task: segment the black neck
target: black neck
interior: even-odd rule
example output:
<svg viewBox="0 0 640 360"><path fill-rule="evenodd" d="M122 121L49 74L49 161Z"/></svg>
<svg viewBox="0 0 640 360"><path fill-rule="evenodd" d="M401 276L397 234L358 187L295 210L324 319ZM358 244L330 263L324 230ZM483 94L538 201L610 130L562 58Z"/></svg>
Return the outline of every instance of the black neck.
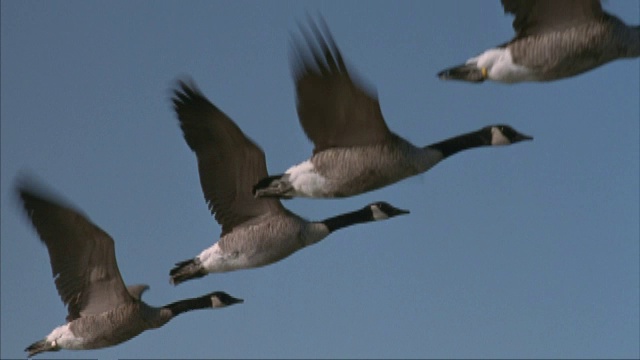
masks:
<svg viewBox="0 0 640 360"><path fill-rule="evenodd" d="M174 317L182 313L193 310L208 308L212 307L211 299L207 296L202 297L186 299L174 302L163 307L169 309L172 313Z"/></svg>
<svg viewBox="0 0 640 360"><path fill-rule="evenodd" d="M428 145L427 148L435 149L442 153L443 157L444 158L448 157L461 151L477 147L486 146L491 145L491 138L487 136L483 130L472 132L454 137L448 139L434 144Z"/></svg>
<svg viewBox="0 0 640 360"><path fill-rule="evenodd" d="M347 213L326 219L322 223L326 225L330 232L349 226L359 223L361 223L373 221L373 217L371 212L368 208L364 208L359 210Z"/></svg>

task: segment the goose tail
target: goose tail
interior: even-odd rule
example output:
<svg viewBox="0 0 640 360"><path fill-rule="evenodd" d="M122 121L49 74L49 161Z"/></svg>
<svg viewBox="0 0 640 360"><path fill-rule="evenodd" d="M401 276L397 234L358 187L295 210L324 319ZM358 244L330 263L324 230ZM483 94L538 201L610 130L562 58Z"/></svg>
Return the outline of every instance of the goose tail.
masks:
<svg viewBox="0 0 640 360"><path fill-rule="evenodd" d="M49 351L56 351L60 349L55 348L49 343L44 339L39 341L35 342L26 348L25 351L28 352L28 358L30 358L39 353Z"/></svg>
<svg viewBox="0 0 640 360"><path fill-rule="evenodd" d="M206 273L202 267L200 261L196 258L188 260L176 263L175 267L170 271L170 283L173 285L177 285L188 280L202 277L206 275Z"/></svg>
<svg viewBox="0 0 640 360"><path fill-rule="evenodd" d="M446 69L438 73L437 76L442 80L457 80L471 82L475 83L479 83L483 82L486 78L486 70L479 68L474 64L465 64Z"/></svg>

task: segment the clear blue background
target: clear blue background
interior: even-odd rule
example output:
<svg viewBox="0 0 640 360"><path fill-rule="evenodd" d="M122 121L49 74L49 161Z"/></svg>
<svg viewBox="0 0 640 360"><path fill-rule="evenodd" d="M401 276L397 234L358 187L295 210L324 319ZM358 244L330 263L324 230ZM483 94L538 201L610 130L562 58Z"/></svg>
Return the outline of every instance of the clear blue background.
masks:
<svg viewBox="0 0 640 360"><path fill-rule="evenodd" d="M441 82L435 73L512 38L511 17L505 15L498 1L373 1L167 2L2 1L1 144L1 358L25 357L24 348L64 322L66 314L52 280L47 252L26 220L14 193L15 178L24 171L34 175L83 211L114 238L120 270L127 283L147 283L152 287L143 299L155 306L221 289L246 300L245 304L222 310L189 313L117 347L95 351L46 353L50 358L367 357L578 357L639 357L639 166L640 80L638 59L617 61L583 75L563 81L513 85ZM207 210L199 184L194 154L186 146L169 102L170 90L178 76L190 75L206 95L266 151L270 173L279 173L309 157L312 147L298 124L288 57L288 41L308 15L323 14L351 68L376 87L389 128L420 146L495 123L508 123L536 140L509 147L472 150L455 156L426 173L378 191L343 200L290 200L284 205L308 219L323 219L382 199L413 212L386 222L350 227L278 263L264 268L214 275L173 288L168 282L168 272L175 262L190 258L216 241L221 230ZM639 1L605 1L605 8L629 23L640 24Z"/></svg>

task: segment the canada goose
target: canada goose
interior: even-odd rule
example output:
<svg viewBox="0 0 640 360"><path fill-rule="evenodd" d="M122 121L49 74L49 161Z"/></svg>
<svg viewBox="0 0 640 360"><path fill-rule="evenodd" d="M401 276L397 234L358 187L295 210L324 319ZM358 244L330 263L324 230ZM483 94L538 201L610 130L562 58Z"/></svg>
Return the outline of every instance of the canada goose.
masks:
<svg viewBox="0 0 640 360"><path fill-rule="evenodd" d="M194 258L178 263L170 272L170 282L175 285L190 279L201 277L208 273L223 272L263 266L276 262L307 246L317 243L335 230L359 223L382 220L410 212L398 209L384 202L373 203L359 210L316 222L307 221L284 208L278 199L257 199L252 196L251 187L257 180L267 175L265 156L263 151L241 131L235 123L213 104L192 84L188 85L181 80L172 100L187 144L196 154L201 185L208 207L222 228L220 239L212 246L206 249Z"/></svg>
<svg viewBox="0 0 640 360"><path fill-rule="evenodd" d="M324 35L312 21L311 26L316 42L306 30L301 28L311 55L304 55L301 46L297 46L294 72L297 94L297 108L299 119L304 131L315 147L310 159L288 169L285 173L261 179L253 188L255 197L269 197L290 198L294 197L335 198L352 196L383 187L409 177L426 171L442 160L460 151L481 146L507 145L532 138L519 133L508 125L493 125L420 148L412 144L390 131L385 122L376 95L365 90L348 71L342 56L325 23L321 21Z"/></svg>
<svg viewBox="0 0 640 360"><path fill-rule="evenodd" d="M78 211L63 205L52 197L23 184L18 190L28 216L43 242L47 247L57 290L64 304L68 306L67 323L56 328L42 340L35 342L26 348L29 357L44 351L96 349L115 345L131 339L146 330L161 327L175 316L190 310L223 307L244 301L218 291L196 298L182 300L157 308L148 305L140 299L143 292L148 289L148 285L125 286L117 265L113 240L109 235L90 221Z"/></svg>
<svg viewBox="0 0 640 360"><path fill-rule="evenodd" d="M513 83L525 81L550 81L577 75L619 58L640 57L640 26L628 26L616 17L602 10L600 0L501 0L504 11L515 15L513 27L517 35L507 43L488 50L480 55L470 59L464 64L442 71L437 75L444 80L461 80L471 82L482 82L487 79L505 83Z"/></svg>

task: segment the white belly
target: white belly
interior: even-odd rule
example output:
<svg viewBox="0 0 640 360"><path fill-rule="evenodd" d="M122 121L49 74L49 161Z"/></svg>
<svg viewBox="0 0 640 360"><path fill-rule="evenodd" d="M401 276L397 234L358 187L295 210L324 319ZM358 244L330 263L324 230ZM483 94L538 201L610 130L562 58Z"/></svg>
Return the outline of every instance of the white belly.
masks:
<svg viewBox="0 0 640 360"><path fill-rule="evenodd" d="M482 54L474 58L468 60L466 64L476 64L480 69L484 68L487 72L487 78L494 81L509 83L513 83L525 81L534 81L538 80L537 74L531 69L514 63L511 52L508 48L494 48L486 51Z"/></svg>
<svg viewBox="0 0 640 360"><path fill-rule="evenodd" d="M310 159L303 162L288 169L285 174L289 175L288 180L294 191L294 196L309 197L324 197L329 192L327 179L318 173Z"/></svg>

